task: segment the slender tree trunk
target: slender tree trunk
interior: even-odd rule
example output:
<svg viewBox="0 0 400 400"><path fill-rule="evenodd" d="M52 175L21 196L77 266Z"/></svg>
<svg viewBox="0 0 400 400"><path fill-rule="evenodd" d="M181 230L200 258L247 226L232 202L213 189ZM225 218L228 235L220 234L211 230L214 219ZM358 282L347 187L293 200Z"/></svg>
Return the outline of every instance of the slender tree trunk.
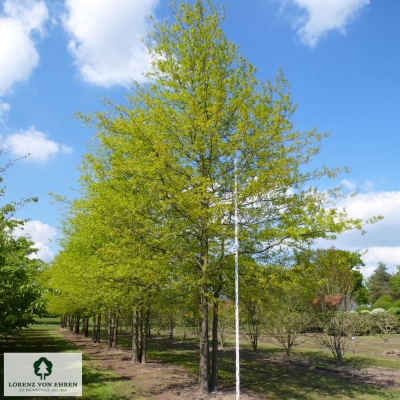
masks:
<svg viewBox="0 0 400 400"><path fill-rule="evenodd" d="M92 342L95 343L96 343L96 315L94 314L92 318L93 322L92 320Z"/></svg>
<svg viewBox="0 0 400 400"><path fill-rule="evenodd" d="M96 334L97 341L95 342L100 343L101 339L100 340L101 332L101 313L99 313L97 317L97 321Z"/></svg>
<svg viewBox="0 0 400 400"><path fill-rule="evenodd" d="M114 332L113 339L113 347L116 348L117 346L118 333L119 317L118 313L115 313L114 324L114 329L113 334Z"/></svg>
<svg viewBox="0 0 400 400"><path fill-rule="evenodd" d="M139 349L139 323L138 318L139 320L138 310L134 308L133 312L132 331L132 363L137 364L141 362L140 358Z"/></svg>
<svg viewBox="0 0 400 400"><path fill-rule="evenodd" d="M147 351L147 346L148 334L150 318L150 310L147 306L146 313L144 320L145 321L144 326L144 336L142 339L142 352L141 363L144 364L146 363Z"/></svg>
<svg viewBox="0 0 400 400"><path fill-rule="evenodd" d="M88 331L89 327L89 317L85 315L85 316L82 317L82 336L84 337L88 337L89 335Z"/></svg>
<svg viewBox="0 0 400 400"><path fill-rule="evenodd" d="M77 314L75 320L75 331L74 329L75 334L79 335L80 321L80 316L81 315Z"/></svg>
<svg viewBox="0 0 400 400"><path fill-rule="evenodd" d="M70 323L69 330L72 332L74 329L75 318L73 314L70 319Z"/></svg>
<svg viewBox="0 0 400 400"><path fill-rule="evenodd" d="M170 324L170 331L169 335L170 339L173 339L173 335L174 325L173 319L171 317Z"/></svg>
<svg viewBox="0 0 400 400"><path fill-rule="evenodd" d="M115 347L113 342L114 338L115 320L115 313L110 310L109 309L108 316L107 332L108 334L108 347L109 349L113 347Z"/></svg>
<svg viewBox="0 0 400 400"><path fill-rule="evenodd" d="M87 337L89 337L89 316L86 316L85 319L86 323L85 324L84 336Z"/></svg>
<svg viewBox="0 0 400 400"><path fill-rule="evenodd" d="M201 296L201 300L200 307L201 314L200 339L200 352L199 375L199 389L200 393L205 394L209 393L209 349L208 326L208 305L206 293L205 291Z"/></svg>
<svg viewBox="0 0 400 400"><path fill-rule="evenodd" d="M218 392L218 304L218 298L215 299L213 306L213 314L212 337L212 354L211 373L210 392Z"/></svg>

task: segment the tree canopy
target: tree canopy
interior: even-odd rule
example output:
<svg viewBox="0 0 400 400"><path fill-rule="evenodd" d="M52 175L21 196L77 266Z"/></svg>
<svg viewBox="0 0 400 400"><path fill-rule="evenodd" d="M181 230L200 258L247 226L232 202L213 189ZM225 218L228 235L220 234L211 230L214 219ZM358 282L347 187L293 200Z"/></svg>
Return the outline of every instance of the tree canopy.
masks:
<svg viewBox="0 0 400 400"><path fill-rule="evenodd" d="M32 322L33 315L43 311L42 290L39 284L38 280L40 272L43 266L43 261L30 258L38 251L33 246L34 244L27 235L20 235L16 236L16 231L23 228L25 221L16 219L15 212L27 202L32 201L37 201L37 198L27 198L20 201L7 203L0 207L0 336L5 338L18 332L18 330ZM4 167L0 169L0 173L12 165L12 161ZM0 188L0 197L4 196L4 188ZM0 151L0 155L4 155L6 151Z"/></svg>
<svg viewBox="0 0 400 400"><path fill-rule="evenodd" d="M380 297L385 294L390 295L391 291L390 283L391 275L387 272L387 268L385 263L379 262L377 267L367 281L367 286L369 293L370 298L372 303L375 303L378 299Z"/></svg>

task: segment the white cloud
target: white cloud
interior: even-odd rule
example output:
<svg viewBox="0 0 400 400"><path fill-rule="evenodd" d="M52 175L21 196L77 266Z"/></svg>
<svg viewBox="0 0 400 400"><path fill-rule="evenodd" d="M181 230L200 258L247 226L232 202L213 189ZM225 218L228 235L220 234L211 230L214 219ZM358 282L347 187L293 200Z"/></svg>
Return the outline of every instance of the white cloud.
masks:
<svg viewBox="0 0 400 400"><path fill-rule="evenodd" d="M25 222L23 229L19 228L14 233L17 237L25 235L29 235L35 244L35 248L39 249L36 255L32 255L32 258L39 258L46 262L50 261L54 257L54 253L50 250L47 244L57 234L56 229L37 220Z"/></svg>
<svg viewBox="0 0 400 400"><path fill-rule="evenodd" d="M343 34L350 21L354 20L363 8L370 3L370 0L288 0L305 11L306 13L296 18L295 26L302 42L312 47L316 45L321 37L331 30L336 30Z"/></svg>
<svg viewBox="0 0 400 400"><path fill-rule="evenodd" d="M3 12L0 16L0 90L0 95L3 95L11 91L14 83L27 80L32 71L39 64L39 56L32 36L35 32L42 36L44 35L44 26L49 17L48 10L44 1L30 0L6 0L3 4Z"/></svg>
<svg viewBox="0 0 400 400"><path fill-rule="evenodd" d="M344 179L341 182L342 185L346 188L350 190L352 190L356 189L357 185L356 182L350 180Z"/></svg>
<svg viewBox="0 0 400 400"><path fill-rule="evenodd" d="M373 272L378 266L379 261L384 263L388 265L386 266L391 266L390 270L394 270L393 266L400 265L400 246L398 247L372 247L368 248L368 252L363 256L363 260L366 265L371 265L367 268Z"/></svg>
<svg viewBox="0 0 400 400"><path fill-rule="evenodd" d="M34 161L43 162L58 153L68 154L72 152L72 148L65 145L61 145L51 140L47 139L45 134L36 130L33 126L28 129L8 136L3 140L0 143L3 148L8 148L11 153L18 157L25 157L28 153L27 161Z"/></svg>
<svg viewBox="0 0 400 400"><path fill-rule="evenodd" d="M364 236L358 231L352 231L346 232L339 236L336 241L319 241L315 246L324 248L334 246L340 249L346 249L351 251L368 249L367 254L362 258L366 264L363 272L370 275L377 266L378 261L386 263L390 272L394 271L396 265L400 265L400 191L395 192L370 192L358 195L352 198L343 199L338 205L340 208L345 207L350 217L359 218L365 220L375 215L383 215L384 219L373 225L367 225L365 228L367 232Z"/></svg>
<svg viewBox="0 0 400 400"><path fill-rule="evenodd" d="M67 14L64 18L63 25L70 37L69 50L74 57L81 76L84 81L98 85L108 87L114 85L131 85L131 79L143 82L142 72L150 70L150 60L147 50L140 39L146 36L146 32L152 28L147 17L153 12L159 0L143 0L139 1L125 0L116 0L112 2L93 0L65 0Z"/></svg>
<svg viewBox="0 0 400 400"><path fill-rule="evenodd" d="M366 191L370 191L372 189L373 185L374 185L372 181L368 180L367 179L364 183L363 188Z"/></svg>

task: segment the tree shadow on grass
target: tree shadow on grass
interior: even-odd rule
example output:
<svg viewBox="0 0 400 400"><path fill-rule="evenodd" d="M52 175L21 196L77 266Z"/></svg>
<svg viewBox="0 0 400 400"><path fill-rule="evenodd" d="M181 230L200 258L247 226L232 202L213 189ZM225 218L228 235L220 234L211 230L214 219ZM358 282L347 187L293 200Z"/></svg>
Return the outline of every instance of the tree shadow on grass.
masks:
<svg viewBox="0 0 400 400"><path fill-rule="evenodd" d="M250 357L246 357L246 352L242 352L242 357L240 363L241 387L253 390L263 394L267 394L271 399L309 399L312 392L315 398L325 398L329 399L345 397L350 398L355 398L364 395L375 395L382 399L397 399L398 395L387 393L380 389L367 384L352 382L348 379L342 379L302 370L298 370L294 367L290 367L278 366L268 362L268 359L261 359L257 360L254 356ZM221 384L230 386L235 384L234 378L235 374L235 357L233 349L221 353L220 364Z"/></svg>
<svg viewBox="0 0 400 400"><path fill-rule="evenodd" d="M54 328L50 329L45 327L36 327L22 330L20 336L11 338L6 342L4 341L0 342L0 398L2 398L4 391L4 353L20 353L29 352L36 353L51 352L58 353L76 351L80 350L72 343L54 334ZM112 400L128 400L132 399L132 391L124 395L120 393L113 393L113 388L119 386L129 378L120 377L112 374L108 371L91 368L84 365L82 370L83 398L91 399ZM82 359L90 363L91 358L85 354L82 354ZM22 397L17 396L7 397L7 399L11 399L20 400ZM51 399L65 399L65 396L58 396ZM28 397L33 400L38 399L43 399L43 397Z"/></svg>

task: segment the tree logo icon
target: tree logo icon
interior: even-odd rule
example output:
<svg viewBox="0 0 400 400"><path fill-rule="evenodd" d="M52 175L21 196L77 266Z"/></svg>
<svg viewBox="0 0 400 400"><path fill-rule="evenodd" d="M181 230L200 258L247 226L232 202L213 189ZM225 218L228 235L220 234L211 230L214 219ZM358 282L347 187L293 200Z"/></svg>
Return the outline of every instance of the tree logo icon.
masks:
<svg viewBox="0 0 400 400"><path fill-rule="evenodd" d="M51 375L52 371L52 366L53 366L52 362L51 362L44 357L40 357L33 365L34 367L34 371L35 375L40 376L41 380L45 380L47 376Z"/></svg>

